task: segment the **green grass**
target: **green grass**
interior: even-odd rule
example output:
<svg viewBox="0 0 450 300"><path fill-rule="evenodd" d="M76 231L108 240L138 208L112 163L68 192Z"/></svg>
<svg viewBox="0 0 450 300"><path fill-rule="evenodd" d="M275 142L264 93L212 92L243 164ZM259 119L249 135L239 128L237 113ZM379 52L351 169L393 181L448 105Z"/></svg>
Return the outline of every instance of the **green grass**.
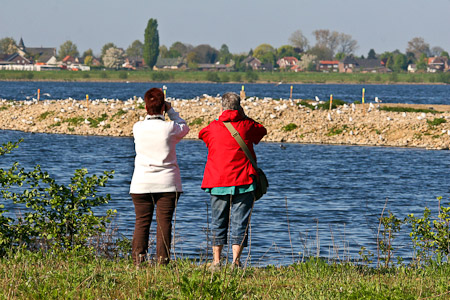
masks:
<svg viewBox="0 0 450 300"><path fill-rule="evenodd" d="M379 269L349 264L329 264L321 260L312 259L306 262L279 267L271 266L259 268L250 267L245 269L233 271L228 267L214 273L209 272L205 264L187 260L178 260L167 266L149 266L136 270L129 259L108 259L96 257L86 252L45 254L17 251L9 257L0 259L0 299L7 299L420 299L430 298L437 299L447 299L450 294L450 264L430 266L420 268L406 267Z"/></svg>
<svg viewBox="0 0 450 300"><path fill-rule="evenodd" d="M297 105L301 105L306 107L312 110L316 109L315 108L315 106L314 106L307 101L313 101L311 100L303 100L299 102L298 101Z"/></svg>
<svg viewBox="0 0 450 300"><path fill-rule="evenodd" d="M426 113L431 113L433 114L440 113L442 112L430 109L418 109L406 107L402 107L396 106L398 107L381 106L380 109L380 110L392 112L403 112Z"/></svg>
<svg viewBox="0 0 450 300"><path fill-rule="evenodd" d="M86 119L90 122L89 126L92 128L97 128L100 123L100 122L105 121L108 117L109 116L105 113L103 113L100 117L94 118L90 118Z"/></svg>
<svg viewBox="0 0 450 300"><path fill-rule="evenodd" d="M341 106L348 103L344 101L339 99L333 99L331 104L332 108L332 109L336 109L339 106ZM326 109L330 109L330 100L327 101L323 103L318 105L318 108L326 110Z"/></svg>
<svg viewBox="0 0 450 300"><path fill-rule="evenodd" d="M117 117L119 117L127 113L128 112L122 109L120 109L111 117L111 121L112 120Z"/></svg>
<svg viewBox="0 0 450 300"><path fill-rule="evenodd" d="M348 129L348 126L346 125L341 126L343 127L333 127L330 129L329 130L327 134L325 135L329 136L333 136L337 135L342 134L344 130Z"/></svg>
<svg viewBox="0 0 450 300"><path fill-rule="evenodd" d="M450 74L444 73L437 74L425 73L417 73L413 74L403 73L381 74L372 73L368 74L356 73L331 73L309 72L284 72L280 71L268 72L231 72L227 73L219 72L209 72L217 75L207 75L207 72L195 71L161 71L139 70L134 71L112 70L92 70L88 72L60 70L61 71L16 71L0 70L0 80L36 80L87 81L117 81L146 82L150 81L159 82L236 82L287 83L353 83L378 84L401 83L427 83L431 84L442 83L450 83Z"/></svg>
<svg viewBox="0 0 450 300"><path fill-rule="evenodd" d="M199 118L195 118L192 122L189 123L189 126L200 125L202 125L204 121L204 119L200 117Z"/></svg>
<svg viewBox="0 0 450 300"><path fill-rule="evenodd" d="M38 120L41 121L45 119L49 116L53 115L54 113L54 111L47 111L39 115Z"/></svg>
<svg viewBox="0 0 450 300"><path fill-rule="evenodd" d="M84 122L84 118L82 117L72 117L74 118L70 118L63 121L67 123L71 126L74 126L75 127L83 123Z"/></svg>
<svg viewBox="0 0 450 300"><path fill-rule="evenodd" d="M446 119L444 118L435 118L432 120L427 120L427 124L431 127L434 127L444 123L446 123Z"/></svg>
<svg viewBox="0 0 450 300"><path fill-rule="evenodd" d="M283 131L288 132L293 130L297 128L298 127L297 125L293 123L290 123L282 127L282 129Z"/></svg>

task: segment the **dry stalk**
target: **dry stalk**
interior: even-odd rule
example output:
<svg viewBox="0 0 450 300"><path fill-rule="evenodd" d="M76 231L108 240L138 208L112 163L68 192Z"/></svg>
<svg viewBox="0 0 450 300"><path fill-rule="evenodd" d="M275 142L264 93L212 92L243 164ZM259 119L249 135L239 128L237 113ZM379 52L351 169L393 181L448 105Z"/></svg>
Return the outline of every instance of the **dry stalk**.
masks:
<svg viewBox="0 0 450 300"><path fill-rule="evenodd" d="M333 247L333 250L336 256L336 258L339 262L341 261L339 255L339 249L338 245L337 247L334 239L334 235L331 225L329 225L331 236L332 243Z"/></svg>
<svg viewBox="0 0 450 300"><path fill-rule="evenodd" d="M379 227L378 225L377 240L377 268L379 268L380 260L380 255L379 238L380 232L382 221L382 220L386 206L387 206L388 198L386 198L385 204L384 204L382 212L380 218Z"/></svg>
<svg viewBox="0 0 450 300"><path fill-rule="evenodd" d="M316 223L316 251L317 251L316 256L317 260L320 256L320 247L319 230L319 225L318 227L319 222L317 218L315 219Z"/></svg>
<svg viewBox="0 0 450 300"><path fill-rule="evenodd" d="M290 228L289 215L288 210L288 206L287 197L285 197L286 216L287 220L288 232L291 249L292 257L292 261L294 264L294 253L292 241L291 237Z"/></svg>

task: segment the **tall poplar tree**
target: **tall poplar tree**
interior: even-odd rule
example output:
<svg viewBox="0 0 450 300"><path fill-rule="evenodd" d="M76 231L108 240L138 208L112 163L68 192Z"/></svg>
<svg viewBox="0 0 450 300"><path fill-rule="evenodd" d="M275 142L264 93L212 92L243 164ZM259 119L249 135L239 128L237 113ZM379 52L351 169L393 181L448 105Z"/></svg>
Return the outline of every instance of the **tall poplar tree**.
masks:
<svg viewBox="0 0 450 300"><path fill-rule="evenodd" d="M145 30L144 40L143 53L143 57L146 64L151 68L156 64L157 58L159 54L159 36L157 28L158 24L156 19L150 19Z"/></svg>

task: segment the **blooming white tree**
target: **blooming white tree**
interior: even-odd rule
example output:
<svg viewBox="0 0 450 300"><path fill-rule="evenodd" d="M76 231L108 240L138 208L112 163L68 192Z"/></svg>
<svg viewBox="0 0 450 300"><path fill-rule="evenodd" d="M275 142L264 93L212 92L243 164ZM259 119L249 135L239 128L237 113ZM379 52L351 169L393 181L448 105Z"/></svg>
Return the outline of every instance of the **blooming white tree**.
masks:
<svg viewBox="0 0 450 300"><path fill-rule="evenodd" d="M308 54L304 54L303 56L302 54L301 60L298 61L297 64L303 71L308 70L312 64L314 64L317 58L315 55Z"/></svg>
<svg viewBox="0 0 450 300"><path fill-rule="evenodd" d="M17 47L16 43L14 39L10 37L8 37L0 39L0 53L9 54L14 54L16 51L17 53Z"/></svg>
<svg viewBox="0 0 450 300"><path fill-rule="evenodd" d="M119 48L114 47L110 47L112 48L107 49L104 56L103 57L103 62L105 67L108 68L119 68L123 64L125 59L124 50Z"/></svg>

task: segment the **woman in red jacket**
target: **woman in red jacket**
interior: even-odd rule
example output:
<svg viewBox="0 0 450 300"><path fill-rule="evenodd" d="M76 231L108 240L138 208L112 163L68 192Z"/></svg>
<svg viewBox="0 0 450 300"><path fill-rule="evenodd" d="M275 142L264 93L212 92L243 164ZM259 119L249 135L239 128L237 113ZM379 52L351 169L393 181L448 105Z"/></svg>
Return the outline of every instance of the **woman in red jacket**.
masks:
<svg viewBox="0 0 450 300"><path fill-rule="evenodd" d="M235 139L222 122L230 122L239 133L256 160L253 144L258 144L263 137L267 134L267 130L260 124L250 118L246 117L240 104L240 97L234 93L225 93L222 98L222 110L218 120L212 122L200 131L199 138L204 141L209 150L202 184L202 188L211 194L212 220L211 230L212 234L213 256L212 269L220 267L220 257L223 245L227 243L227 236L229 221L231 221L231 239L233 255L233 266L240 267L240 258L243 248L247 246L249 220L254 201L255 184L253 179L257 173Z"/></svg>

